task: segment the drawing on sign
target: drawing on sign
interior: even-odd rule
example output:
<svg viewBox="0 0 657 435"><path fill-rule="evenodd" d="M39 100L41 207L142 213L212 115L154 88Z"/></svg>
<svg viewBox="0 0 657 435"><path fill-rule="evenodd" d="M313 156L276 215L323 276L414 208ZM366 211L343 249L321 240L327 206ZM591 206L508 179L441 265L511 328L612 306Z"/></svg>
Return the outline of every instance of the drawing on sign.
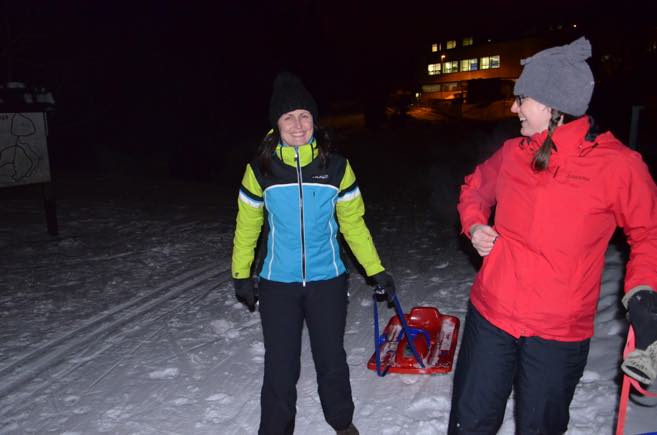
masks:
<svg viewBox="0 0 657 435"><path fill-rule="evenodd" d="M43 115L39 113L6 113L0 115L0 185L25 184L49 181L49 169L47 151L45 141Z"/></svg>

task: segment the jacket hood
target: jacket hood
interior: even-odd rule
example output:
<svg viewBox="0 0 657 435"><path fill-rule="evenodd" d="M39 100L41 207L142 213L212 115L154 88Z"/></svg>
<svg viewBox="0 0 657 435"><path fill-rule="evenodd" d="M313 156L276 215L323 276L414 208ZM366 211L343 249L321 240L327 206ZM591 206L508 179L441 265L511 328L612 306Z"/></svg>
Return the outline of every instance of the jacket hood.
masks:
<svg viewBox="0 0 657 435"><path fill-rule="evenodd" d="M593 146L595 142L586 141L586 136L590 128L590 121L588 116L583 116L575 120L555 128L552 138L556 148L556 153L563 155L576 155ZM543 144L547 137L549 131L545 130L535 134L525 140L521 141L521 146L526 146L530 151L534 152Z"/></svg>

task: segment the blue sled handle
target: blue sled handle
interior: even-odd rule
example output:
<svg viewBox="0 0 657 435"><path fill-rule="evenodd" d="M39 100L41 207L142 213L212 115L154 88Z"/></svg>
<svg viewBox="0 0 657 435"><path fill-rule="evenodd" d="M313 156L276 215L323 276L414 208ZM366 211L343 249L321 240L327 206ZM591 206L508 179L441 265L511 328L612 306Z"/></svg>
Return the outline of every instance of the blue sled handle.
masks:
<svg viewBox="0 0 657 435"><path fill-rule="evenodd" d="M416 349L413 339L416 334L417 333L409 334L410 330L408 326L402 309L396 294L393 297L393 301L395 306L396 312L401 322L403 331L406 335L408 339L409 346L417 362L420 364L421 368L425 368L424 364ZM424 338L427 338L428 344L431 344L427 334Z"/></svg>
<svg viewBox="0 0 657 435"><path fill-rule="evenodd" d="M410 348L421 369L426 367L418 353L414 343L414 339L417 334L422 333L427 341L428 348L430 344L430 339L428 333L422 329L410 328L407 324L403 310L396 294L393 297L393 303L397 315L400 320L402 327L402 333L398 336L396 341L400 342L405 334ZM373 294L374 333L376 368L377 374L382 377L386 375L392 364L387 365L384 370L381 369L380 346L387 341L387 337L383 334L379 335L378 316L378 304L377 297L385 293L384 287L377 286Z"/></svg>

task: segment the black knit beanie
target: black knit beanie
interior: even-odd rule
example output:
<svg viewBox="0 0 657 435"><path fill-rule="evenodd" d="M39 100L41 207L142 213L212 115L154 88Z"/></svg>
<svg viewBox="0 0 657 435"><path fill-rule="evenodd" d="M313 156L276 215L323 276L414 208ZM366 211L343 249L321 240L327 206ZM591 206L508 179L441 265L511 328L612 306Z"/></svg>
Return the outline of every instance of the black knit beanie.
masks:
<svg viewBox="0 0 657 435"><path fill-rule="evenodd" d="M288 72L281 72L275 79L273 83L273 91L271 97L269 111L269 116L272 127L276 127L279 117L288 112L299 109L304 109L309 111L313 117L315 123L318 118L318 112L317 105L314 99L297 76Z"/></svg>

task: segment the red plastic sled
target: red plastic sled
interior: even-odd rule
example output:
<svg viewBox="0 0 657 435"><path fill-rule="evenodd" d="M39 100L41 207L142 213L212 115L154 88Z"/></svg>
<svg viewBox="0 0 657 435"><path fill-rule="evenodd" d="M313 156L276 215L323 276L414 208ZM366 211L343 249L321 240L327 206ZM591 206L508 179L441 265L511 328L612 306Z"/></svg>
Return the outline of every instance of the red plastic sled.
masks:
<svg viewBox="0 0 657 435"><path fill-rule="evenodd" d="M368 363L367 368L375 371L382 377L388 372L406 374L430 374L447 373L451 371L457 344L460 323L457 317L440 313L436 307L414 307L408 314L404 314L404 323L397 314L390 319L382 334L378 337L378 315L375 301L375 351ZM398 313L403 312L395 297L395 303Z"/></svg>

